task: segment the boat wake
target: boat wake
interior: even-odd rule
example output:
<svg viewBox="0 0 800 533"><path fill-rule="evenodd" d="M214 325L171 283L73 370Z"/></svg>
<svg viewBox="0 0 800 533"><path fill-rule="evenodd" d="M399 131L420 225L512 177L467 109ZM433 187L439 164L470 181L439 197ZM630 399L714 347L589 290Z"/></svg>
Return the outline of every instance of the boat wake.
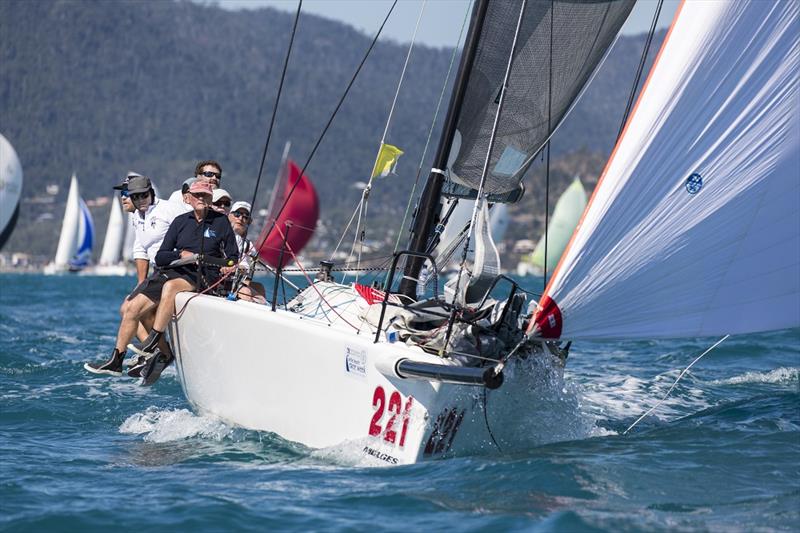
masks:
<svg viewBox="0 0 800 533"><path fill-rule="evenodd" d="M143 435L144 440L148 442L161 443L187 439L195 437L220 441L231 435L236 429L212 417L199 416L186 409L161 410L151 406L144 412L131 415L123 422L119 428L120 433Z"/></svg>
<svg viewBox="0 0 800 533"><path fill-rule="evenodd" d="M800 369L782 367L766 372L748 372L744 374L730 378L712 381L711 384L716 385L729 385L752 384L760 383L767 384L788 384L800 381Z"/></svg>

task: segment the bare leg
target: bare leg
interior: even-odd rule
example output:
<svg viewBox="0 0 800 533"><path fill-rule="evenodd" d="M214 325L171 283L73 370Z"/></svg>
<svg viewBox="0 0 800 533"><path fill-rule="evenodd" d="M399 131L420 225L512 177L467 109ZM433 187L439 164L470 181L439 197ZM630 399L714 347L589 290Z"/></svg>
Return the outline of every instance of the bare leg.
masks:
<svg viewBox="0 0 800 533"><path fill-rule="evenodd" d="M153 324L155 317L155 308L153 308L145 312L144 312L140 318L140 323L137 329L137 336L139 340L143 341L148 337L149 331L153 328Z"/></svg>
<svg viewBox="0 0 800 533"><path fill-rule="evenodd" d="M195 286L191 283L181 278L176 278L165 282L161 296L161 300L157 309L153 326L153 329L160 332L164 332L175 311L175 297L178 292L191 291L195 291Z"/></svg>
<svg viewBox="0 0 800 533"><path fill-rule="evenodd" d="M139 325L140 316L155 307L155 303L146 296L139 294L128 303L120 323L115 347L121 353L125 352L128 344L134 336Z"/></svg>

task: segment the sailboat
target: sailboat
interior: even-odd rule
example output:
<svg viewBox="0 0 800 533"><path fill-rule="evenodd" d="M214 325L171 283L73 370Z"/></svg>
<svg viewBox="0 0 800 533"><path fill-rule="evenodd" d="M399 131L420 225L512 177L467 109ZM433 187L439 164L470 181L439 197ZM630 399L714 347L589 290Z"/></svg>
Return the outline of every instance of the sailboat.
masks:
<svg viewBox="0 0 800 533"><path fill-rule="evenodd" d="M123 276L132 274L133 270L123 258L123 248L125 244L126 229L129 225L127 218L124 214L117 198L112 196L110 203L110 211L108 224L98 264L94 266L81 271L81 275L114 276Z"/></svg>
<svg viewBox="0 0 800 533"><path fill-rule="evenodd" d="M443 298L434 281L428 291L418 291L420 268L437 261L431 254L447 215L441 211L442 197L473 202L470 227L464 247L488 235L488 204L509 202L520 196L519 181L594 71L630 11L632 1L476 2L440 144L414 219L409 249L396 254L384 284L371 292L327 279L311 283L287 304L276 309L207 295L177 295L178 318L169 327L179 378L187 399L197 411L248 428L269 431L311 447L343 446L375 461L396 464L515 448L515 433L506 422L522 407L511 392L532 383L545 362L564 363L567 347L562 341L604 337L647 338L745 333L800 326L800 209L798 199L800 157L798 95L800 44L797 2L691 2L680 6L656 61L579 224L543 296L526 312L525 295L511 279L478 267L493 254L476 252L476 268ZM395 269L404 268L397 291Z"/></svg>
<svg viewBox="0 0 800 533"><path fill-rule="evenodd" d="M588 200L587 195L580 178L576 176L570 185L559 198L554 209L552 218L548 225L546 234L542 235L531 254L522 258L517 267L517 275L521 276L530 275L542 276L545 271L549 272L553 271L580 219Z"/></svg>
<svg viewBox="0 0 800 533"><path fill-rule="evenodd" d="M12 144L0 133L0 250L4 246L14 229L19 213L19 208L23 179L22 167Z"/></svg>
<svg viewBox="0 0 800 533"><path fill-rule="evenodd" d="M49 275L67 272L78 272L90 264L92 251L94 243L94 225L92 216L85 202L80 196L78 182L74 173L71 179L63 220L62 228L54 261L45 266L44 273Z"/></svg>

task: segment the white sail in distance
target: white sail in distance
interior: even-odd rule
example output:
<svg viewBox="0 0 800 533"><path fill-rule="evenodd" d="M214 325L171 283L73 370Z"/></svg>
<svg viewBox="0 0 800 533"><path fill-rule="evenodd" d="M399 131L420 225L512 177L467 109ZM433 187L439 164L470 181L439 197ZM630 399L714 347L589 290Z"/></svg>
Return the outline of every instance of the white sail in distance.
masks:
<svg viewBox="0 0 800 533"><path fill-rule="evenodd" d="M80 223L79 218L81 216L79 187L75 173L71 178L65 209L65 213L63 219L61 232L54 261L54 265L59 268L67 268L69 262L75 254L78 244L78 235Z"/></svg>
<svg viewBox="0 0 800 533"><path fill-rule="evenodd" d="M735 334L800 326L800 42L798 2L685 2L679 9L642 93L609 161L580 224L544 295L531 330L536 336L568 338L646 338Z"/></svg>
<svg viewBox="0 0 800 533"><path fill-rule="evenodd" d="M120 262L121 258L125 235L125 222L123 216L121 207L117 198L112 196L111 201L111 209L107 228L99 262L100 265L114 265Z"/></svg>

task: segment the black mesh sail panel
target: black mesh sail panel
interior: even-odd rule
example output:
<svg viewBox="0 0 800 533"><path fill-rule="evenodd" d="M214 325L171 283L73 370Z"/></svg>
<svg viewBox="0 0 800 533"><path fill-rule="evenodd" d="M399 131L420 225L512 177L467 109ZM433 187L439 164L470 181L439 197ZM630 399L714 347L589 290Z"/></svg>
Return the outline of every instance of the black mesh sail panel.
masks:
<svg viewBox="0 0 800 533"><path fill-rule="evenodd" d="M634 0L527 0L506 93L488 168L485 191L489 194L500 195L517 189L528 163L559 123L587 81L624 22L634 4ZM479 187L494 121L500 102L501 87L512 48L516 26L522 4L521 0L498 0L490 3L481 29L478 47L457 122L457 130L451 151L450 177L455 183L474 189Z"/></svg>

